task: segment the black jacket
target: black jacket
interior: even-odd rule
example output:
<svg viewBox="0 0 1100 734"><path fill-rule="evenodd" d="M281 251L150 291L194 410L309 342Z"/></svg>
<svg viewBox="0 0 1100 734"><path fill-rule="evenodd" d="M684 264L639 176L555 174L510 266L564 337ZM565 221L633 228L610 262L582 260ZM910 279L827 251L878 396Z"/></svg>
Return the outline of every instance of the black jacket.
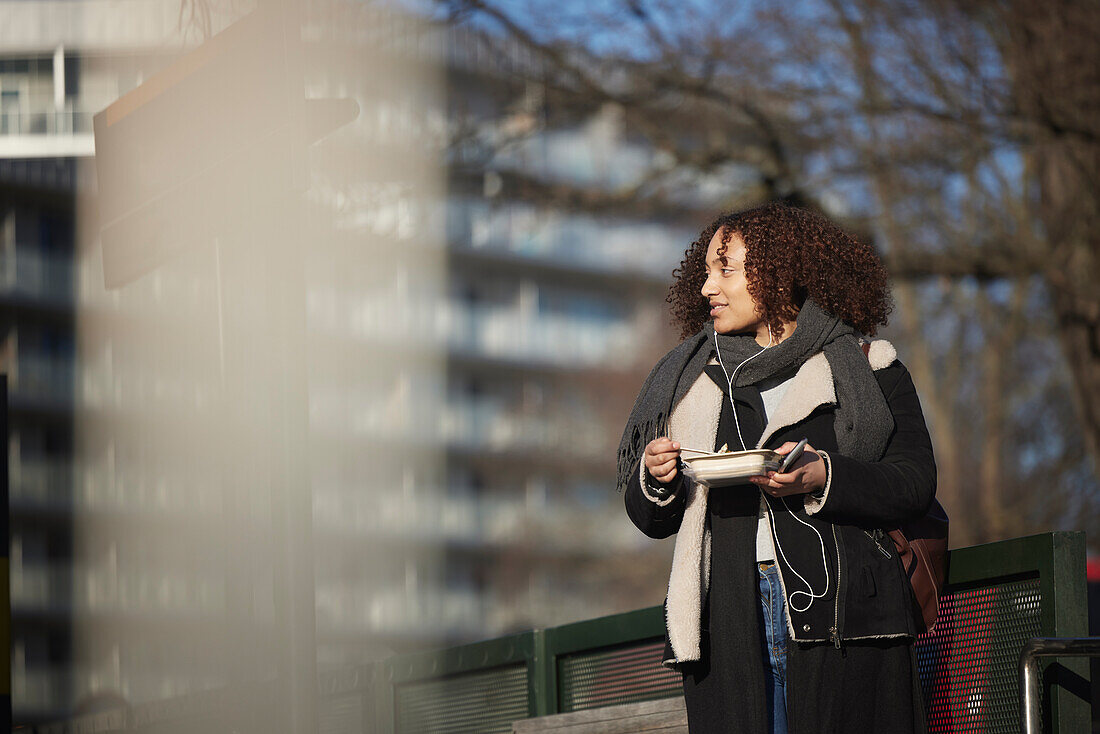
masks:
<svg viewBox="0 0 1100 734"><path fill-rule="evenodd" d="M774 430L764 446L770 448L806 437L814 448L829 453L830 473L827 497L815 514L808 514L799 496L771 500L774 523L773 539L784 552L776 554L787 599L797 589L819 594L805 610L807 595L787 607L791 637L802 643L801 650L826 647L845 657L844 646L861 645L860 654L879 646L907 647L919 629L917 605L895 549L882 532L924 514L934 498L936 475L930 439L911 377L901 362L893 361L874 372L895 420L895 428L881 461L862 462L838 454L832 402L809 406L803 419ZM719 650L740 660L759 660L744 640L758 633L740 600L757 596L752 576L743 569L755 560L756 513L761 492L753 485L712 489L708 498L708 527L712 535L710 584L702 615L703 661L682 665L677 662L666 630L665 662L683 671L693 732L704 728L699 721L745 715L726 701L728 688L746 686L746 671L732 667L723 684L712 670L726 664L706 658ZM625 499L628 516L641 531L653 538L665 538L679 531L687 494L682 476L671 485L676 492L671 502L660 506L643 493L638 470L627 489ZM830 676L815 670L819 693L787 694L792 709L813 712L814 727L825 708L840 718L859 710L841 696L825 701ZM764 430L763 405L757 388L735 388L732 395L745 443L754 445ZM714 446L728 442L732 411L725 398ZM887 689L902 701L912 702L916 673L897 682L902 690ZM903 650L886 662L900 668L911 662L911 650ZM792 677L808 675L792 658ZM902 706L901 721L918 716ZM810 654L827 661L831 654L818 650ZM830 663L817 661L814 665L828 671Z"/></svg>

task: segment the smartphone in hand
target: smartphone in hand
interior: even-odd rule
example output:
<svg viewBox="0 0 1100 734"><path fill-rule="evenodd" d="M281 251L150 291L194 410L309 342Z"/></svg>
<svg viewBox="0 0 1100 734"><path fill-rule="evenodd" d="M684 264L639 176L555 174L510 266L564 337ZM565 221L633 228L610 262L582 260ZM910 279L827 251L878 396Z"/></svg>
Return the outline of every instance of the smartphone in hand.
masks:
<svg viewBox="0 0 1100 734"><path fill-rule="evenodd" d="M808 438L802 438L796 445L784 458L784 460L777 473L786 473L801 456L805 448L808 444Z"/></svg>

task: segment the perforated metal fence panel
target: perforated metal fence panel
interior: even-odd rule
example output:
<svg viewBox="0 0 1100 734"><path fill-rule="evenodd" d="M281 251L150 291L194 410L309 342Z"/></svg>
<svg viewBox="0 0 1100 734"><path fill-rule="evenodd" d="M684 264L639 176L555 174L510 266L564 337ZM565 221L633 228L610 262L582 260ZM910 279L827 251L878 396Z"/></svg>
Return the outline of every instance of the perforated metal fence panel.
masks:
<svg viewBox="0 0 1100 734"><path fill-rule="evenodd" d="M346 669L334 669L321 672L318 679L317 720L317 734L361 734L365 731L372 731L377 714L375 703L375 695L382 682L376 666L367 665Z"/></svg>
<svg viewBox="0 0 1100 734"><path fill-rule="evenodd" d="M425 681L401 684L395 687L396 727L398 734L456 734L460 732L510 732L512 721L528 717L527 665L517 664Z"/></svg>
<svg viewBox="0 0 1100 734"><path fill-rule="evenodd" d="M363 719L364 704L362 691L353 691L339 695L319 697L318 706L318 723L317 730L319 734L359 734L365 730Z"/></svg>
<svg viewBox="0 0 1100 734"><path fill-rule="evenodd" d="M660 663L664 648L663 638L651 641L569 655L558 660L560 711L566 712L667 697L682 694L681 675L666 668Z"/></svg>
<svg viewBox="0 0 1100 734"><path fill-rule="evenodd" d="M941 599L940 617L935 630L918 638L916 649L930 732L986 733L1019 732L1019 713L1017 667L1020 651L1027 640L1040 634L1040 582L1035 578L955 592Z"/></svg>

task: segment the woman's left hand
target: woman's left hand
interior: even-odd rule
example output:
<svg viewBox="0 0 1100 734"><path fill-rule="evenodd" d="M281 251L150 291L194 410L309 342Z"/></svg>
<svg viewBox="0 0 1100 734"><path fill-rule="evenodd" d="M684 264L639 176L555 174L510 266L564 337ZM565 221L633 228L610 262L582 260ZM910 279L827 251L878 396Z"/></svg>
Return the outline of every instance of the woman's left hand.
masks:
<svg viewBox="0 0 1100 734"><path fill-rule="evenodd" d="M812 446L807 444L802 455L786 473L769 471L767 476L754 476L749 480L771 496L780 497L789 495L809 493L825 487L826 473L824 461ZM785 455L795 448L796 442L788 442L774 450L781 455Z"/></svg>

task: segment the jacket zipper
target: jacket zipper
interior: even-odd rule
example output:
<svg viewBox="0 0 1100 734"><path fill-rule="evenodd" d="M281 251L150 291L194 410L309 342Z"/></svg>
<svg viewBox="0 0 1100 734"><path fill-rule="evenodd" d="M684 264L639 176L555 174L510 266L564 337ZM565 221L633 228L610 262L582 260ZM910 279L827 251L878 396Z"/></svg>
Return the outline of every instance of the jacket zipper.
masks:
<svg viewBox="0 0 1100 734"><path fill-rule="evenodd" d="M876 529L873 534L865 530L863 532L869 536L873 541L877 549L884 557L888 559L891 557L889 552L884 548L880 541L884 534L881 529Z"/></svg>
<svg viewBox="0 0 1100 734"><path fill-rule="evenodd" d="M839 630L839 608L841 593L841 554L834 524L831 529L837 554L837 575L834 605L834 617L833 624L829 629L829 638L838 650L841 646L841 642ZM773 527L770 516L771 506L764 500L765 511L769 521L769 528ZM786 594L782 576L782 565L777 563L781 584L783 586L784 602L786 605ZM773 543L776 541L773 536Z"/></svg>
<svg viewBox="0 0 1100 734"><path fill-rule="evenodd" d="M833 525L832 530L837 556L837 582L835 594L834 615L834 620L833 625L829 630L831 639L837 649L841 648L841 642L839 630L839 606L842 588L841 583L841 561L839 545L837 538L835 525Z"/></svg>

